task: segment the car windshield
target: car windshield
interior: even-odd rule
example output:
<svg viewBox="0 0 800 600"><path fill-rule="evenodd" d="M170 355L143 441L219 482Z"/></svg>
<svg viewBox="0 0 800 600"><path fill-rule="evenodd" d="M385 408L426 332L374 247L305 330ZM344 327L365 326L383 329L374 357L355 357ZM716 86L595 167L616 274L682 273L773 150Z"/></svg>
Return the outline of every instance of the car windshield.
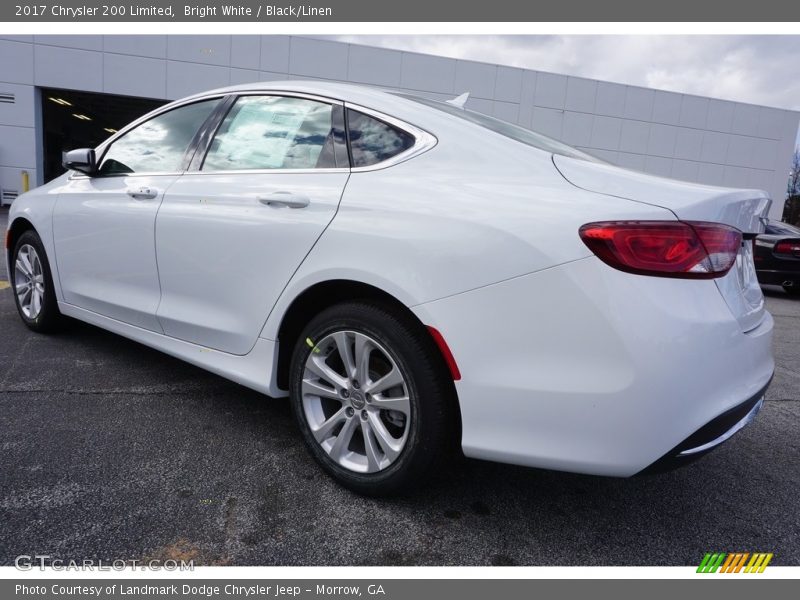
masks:
<svg viewBox="0 0 800 600"><path fill-rule="evenodd" d="M774 221L770 221L764 231L769 234L783 235L800 236L800 228L794 226L787 223Z"/></svg>
<svg viewBox="0 0 800 600"><path fill-rule="evenodd" d="M601 163L605 162L596 157L534 131L470 110L457 107L453 105L408 94L392 92L396 95L425 105L480 126L509 138L527 145L547 152L584 160Z"/></svg>

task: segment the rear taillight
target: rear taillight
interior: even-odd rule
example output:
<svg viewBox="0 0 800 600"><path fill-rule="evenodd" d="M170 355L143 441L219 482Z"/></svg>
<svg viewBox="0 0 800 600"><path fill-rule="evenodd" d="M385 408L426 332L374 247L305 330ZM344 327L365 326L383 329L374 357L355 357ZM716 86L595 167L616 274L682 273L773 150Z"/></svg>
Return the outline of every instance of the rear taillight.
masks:
<svg viewBox="0 0 800 600"><path fill-rule="evenodd" d="M617 269L631 273L654 276L703 279L720 277L729 271L734 264L742 242L742 235L739 230L723 224L691 221L617 221L589 223L579 229L581 239L603 262Z"/></svg>
<svg viewBox="0 0 800 600"><path fill-rule="evenodd" d="M774 249L774 253L779 254L796 255L800 254L800 240L783 240L776 243Z"/></svg>

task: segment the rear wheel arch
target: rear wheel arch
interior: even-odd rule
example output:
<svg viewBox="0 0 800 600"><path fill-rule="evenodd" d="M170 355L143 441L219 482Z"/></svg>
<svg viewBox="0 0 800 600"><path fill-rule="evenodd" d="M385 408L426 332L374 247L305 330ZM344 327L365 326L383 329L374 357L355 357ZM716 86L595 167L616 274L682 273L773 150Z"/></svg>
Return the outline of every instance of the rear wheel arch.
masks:
<svg viewBox="0 0 800 600"><path fill-rule="evenodd" d="M282 316L278 333L277 384L281 390L289 389L289 372L293 350L298 337L309 322L318 314L329 307L346 302L356 301L375 303L388 308L412 320L421 330L425 330L430 342L430 356L437 362L443 373L449 374L449 367L436 342L419 319L405 304L389 293L372 285L353 280L336 279L319 282L306 289L295 298ZM453 399L458 403L455 385L451 380ZM458 436L460 441L460 411L456 405L455 414L459 415Z"/></svg>
<svg viewBox="0 0 800 600"><path fill-rule="evenodd" d="M319 313L329 307L343 302L357 300L372 301L391 306L399 311L406 311L413 315L403 303L390 294L374 286L359 281L343 279L335 279L318 282L305 289L295 297L282 316L278 331L278 386L282 389L287 389L289 365L295 341L307 324Z"/></svg>

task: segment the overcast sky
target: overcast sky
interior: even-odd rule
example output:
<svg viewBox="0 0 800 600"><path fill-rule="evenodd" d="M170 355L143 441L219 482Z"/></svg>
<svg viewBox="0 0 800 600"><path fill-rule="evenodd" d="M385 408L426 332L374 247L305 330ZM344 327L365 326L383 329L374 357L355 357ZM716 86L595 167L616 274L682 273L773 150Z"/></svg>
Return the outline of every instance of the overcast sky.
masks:
<svg viewBox="0 0 800 600"><path fill-rule="evenodd" d="M800 110L800 36L721 36L703 35L625 36L581 35L533 36L382 35L378 36L336 36L339 40L368 45L379 46L554 72L790 109Z"/></svg>

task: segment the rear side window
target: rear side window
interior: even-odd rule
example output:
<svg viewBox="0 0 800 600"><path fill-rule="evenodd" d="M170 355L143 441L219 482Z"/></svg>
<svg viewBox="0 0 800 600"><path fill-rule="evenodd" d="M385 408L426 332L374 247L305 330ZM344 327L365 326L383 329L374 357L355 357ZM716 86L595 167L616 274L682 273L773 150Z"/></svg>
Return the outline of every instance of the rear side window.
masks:
<svg viewBox="0 0 800 600"><path fill-rule="evenodd" d="M345 163L338 166L346 168L346 156L342 159L336 151L336 145L344 146L337 136L335 107L329 104L304 98L277 96L243 96L238 99L223 121L211 144L202 167L206 171L337 168L337 160Z"/></svg>
<svg viewBox="0 0 800 600"><path fill-rule="evenodd" d="M195 134L221 100L213 99L182 106L168 111L144 122L114 141L105 152L98 173L105 176L152 172L175 172L181 170L184 156Z"/></svg>
<svg viewBox="0 0 800 600"><path fill-rule="evenodd" d="M412 147L416 139L410 134L378 119L351 109L347 109L347 116L350 146L353 167L359 167L370 166L382 162L395 156Z"/></svg>

